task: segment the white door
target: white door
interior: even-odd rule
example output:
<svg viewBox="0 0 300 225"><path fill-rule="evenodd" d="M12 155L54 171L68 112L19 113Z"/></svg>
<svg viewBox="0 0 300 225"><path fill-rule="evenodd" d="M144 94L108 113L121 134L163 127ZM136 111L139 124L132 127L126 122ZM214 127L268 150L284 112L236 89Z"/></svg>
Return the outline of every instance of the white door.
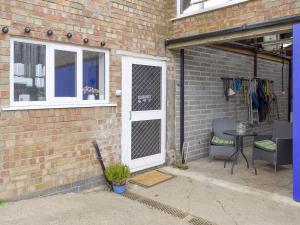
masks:
<svg viewBox="0 0 300 225"><path fill-rule="evenodd" d="M165 156L166 152L165 147L166 124L165 120L166 106L166 66L165 62L140 58L128 57L123 57L122 60L122 162L129 166L132 171L136 171L163 164L165 161Z"/></svg>

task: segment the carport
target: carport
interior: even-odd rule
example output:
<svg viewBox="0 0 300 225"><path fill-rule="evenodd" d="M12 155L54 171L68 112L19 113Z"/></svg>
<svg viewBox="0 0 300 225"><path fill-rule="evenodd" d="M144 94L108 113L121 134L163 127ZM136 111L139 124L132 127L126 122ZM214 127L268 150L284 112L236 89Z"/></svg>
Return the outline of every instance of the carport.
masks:
<svg viewBox="0 0 300 225"><path fill-rule="evenodd" d="M185 84L185 49L196 46L208 46L220 47L224 51L231 49L233 47L248 50L246 52L253 51L254 67L258 66L256 61L259 55L264 53L258 51L256 47L251 49L251 45L245 44L245 41L256 40L261 37L286 34L290 33L292 37L283 37L278 40L272 41L276 44L281 44L287 39L291 39L293 48L290 60L291 61L289 70L292 81L289 86L289 91L288 95L289 103L289 120L292 111L293 131L293 195L295 201L300 201L300 142L299 137L300 127L300 93L300 25L296 24L300 22L300 15L267 22L255 24L246 24L238 27L207 33L203 33L196 35L170 39L166 40L166 45L169 50L180 50L180 69L180 99L179 140L179 147L182 153L185 140L185 112ZM257 72L257 68L253 69Z"/></svg>

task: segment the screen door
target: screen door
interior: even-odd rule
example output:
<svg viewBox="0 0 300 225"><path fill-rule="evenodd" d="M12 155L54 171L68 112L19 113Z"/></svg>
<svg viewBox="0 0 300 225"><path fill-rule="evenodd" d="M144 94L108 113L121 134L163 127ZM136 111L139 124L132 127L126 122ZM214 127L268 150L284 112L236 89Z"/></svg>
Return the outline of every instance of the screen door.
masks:
<svg viewBox="0 0 300 225"><path fill-rule="evenodd" d="M128 57L123 57L122 64L122 130L122 160L134 171L141 170L165 163L165 97L166 89L165 85L166 73L166 67L164 62L152 60Z"/></svg>

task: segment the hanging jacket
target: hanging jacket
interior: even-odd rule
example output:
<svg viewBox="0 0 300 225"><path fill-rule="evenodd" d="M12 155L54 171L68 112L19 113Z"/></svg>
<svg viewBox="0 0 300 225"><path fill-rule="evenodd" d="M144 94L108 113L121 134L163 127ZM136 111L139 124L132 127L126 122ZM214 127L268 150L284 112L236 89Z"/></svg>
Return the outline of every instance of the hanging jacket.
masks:
<svg viewBox="0 0 300 225"><path fill-rule="evenodd" d="M257 95L256 92L253 92L252 95L252 109L258 109L259 107L259 100Z"/></svg>
<svg viewBox="0 0 300 225"><path fill-rule="evenodd" d="M262 122L266 120L268 112L268 99L265 93L265 82L261 80L261 81L258 82L257 91L258 100L259 104L258 110L259 114L259 121Z"/></svg>

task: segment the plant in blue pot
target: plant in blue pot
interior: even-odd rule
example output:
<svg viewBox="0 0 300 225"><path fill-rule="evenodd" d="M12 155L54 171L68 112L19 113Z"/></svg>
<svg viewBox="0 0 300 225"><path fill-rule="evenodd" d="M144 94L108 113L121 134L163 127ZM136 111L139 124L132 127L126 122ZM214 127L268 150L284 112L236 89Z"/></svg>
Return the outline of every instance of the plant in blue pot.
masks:
<svg viewBox="0 0 300 225"><path fill-rule="evenodd" d="M118 163L110 166L106 169L105 174L108 180L112 183L114 193L123 194L126 190L126 182L129 177L130 179L131 173L129 167L120 163Z"/></svg>

